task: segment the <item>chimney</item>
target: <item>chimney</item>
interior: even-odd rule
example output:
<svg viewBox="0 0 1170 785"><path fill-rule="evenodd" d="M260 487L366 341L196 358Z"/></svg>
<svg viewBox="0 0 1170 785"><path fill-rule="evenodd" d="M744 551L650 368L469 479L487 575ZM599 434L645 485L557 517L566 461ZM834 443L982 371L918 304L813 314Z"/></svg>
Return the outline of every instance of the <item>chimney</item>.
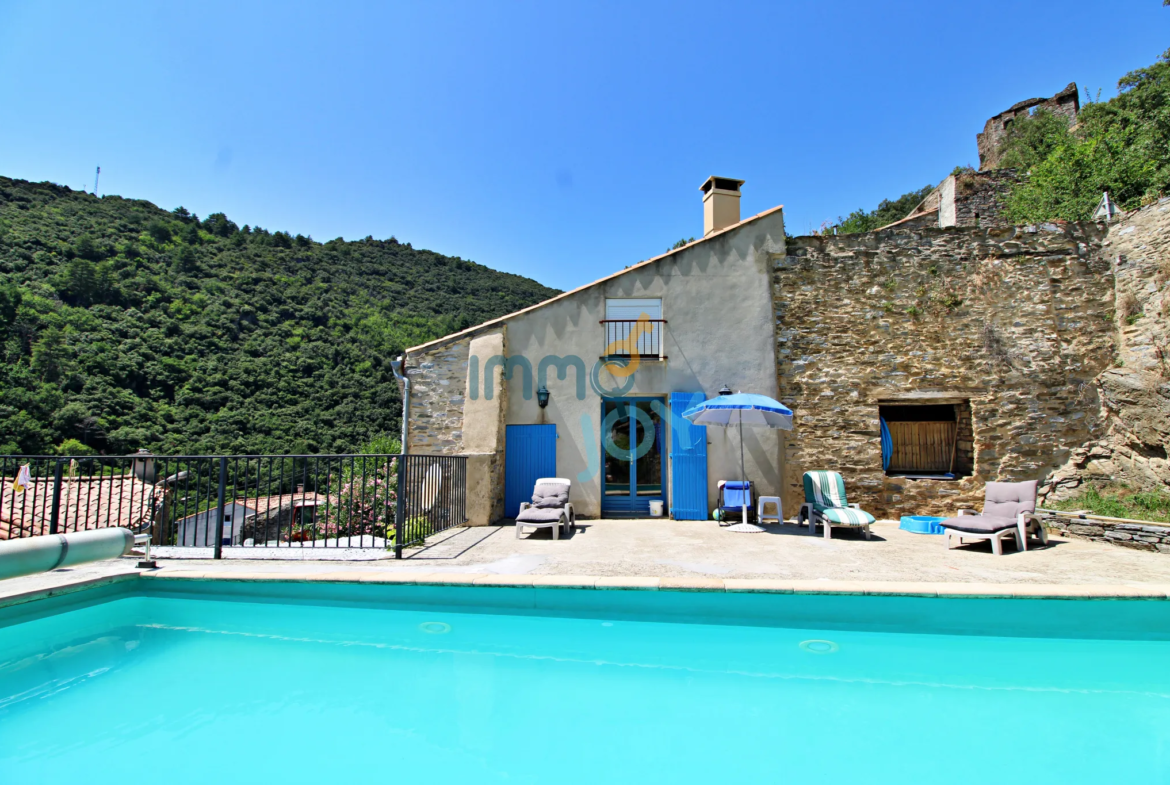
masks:
<svg viewBox="0 0 1170 785"><path fill-rule="evenodd" d="M704 211L704 236L738 223L740 219L740 188L745 181L735 179L711 176L702 184Z"/></svg>

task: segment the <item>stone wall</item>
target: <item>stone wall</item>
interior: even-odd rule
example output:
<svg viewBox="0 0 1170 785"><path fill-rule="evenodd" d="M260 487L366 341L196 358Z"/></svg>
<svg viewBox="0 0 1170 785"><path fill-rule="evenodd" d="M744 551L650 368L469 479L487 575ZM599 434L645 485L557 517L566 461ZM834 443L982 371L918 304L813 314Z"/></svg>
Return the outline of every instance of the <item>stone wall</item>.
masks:
<svg viewBox="0 0 1170 785"><path fill-rule="evenodd" d="M428 454L459 454L463 452L462 438L470 337L465 337L411 354L406 372L411 381L410 419L408 429L409 452Z"/></svg>
<svg viewBox="0 0 1170 785"><path fill-rule="evenodd" d="M408 436L409 452L416 454L466 455L469 525L485 525L501 519L504 513L504 429L503 414L507 398L502 367L493 372L493 387L498 393L488 401L482 395L472 398L469 394L469 360L474 354L478 359L478 368L484 369L490 357L504 354L504 332L502 327L479 330L415 350L409 354L406 372L412 384Z"/></svg>
<svg viewBox="0 0 1170 785"><path fill-rule="evenodd" d="M1153 551L1170 554L1170 526L1147 522L1125 522L1077 515L1071 513L1067 515L1053 514L1041 514L1042 521L1049 530L1064 537L1102 542L1138 550Z"/></svg>
<svg viewBox="0 0 1170 785"><path fill-rule="evenodd" d="M1165 200L1125 215L1110 227L1101 252L1113 267L1116 284L1115 321L1118 334L1117 361L1095 379L1096 392L1102 404L1101 417L1106 426L1103 437L1076 450L1046 488L1057 500L1075 496L1085 481L1098 480L1125 484L1137 490L1168 489L1170 481L1170 341L1170 200Z"/></svg>
<svg viewBox="0 0 1170 785"><path fill-rule="evenodd" d="M1042 479L1067 461L1072 451L1100 434L1099 407L1092 381L1112 360L1114 352L1112 267L1098 252L1104 231L1096 224L1048 225L1012 229L896 228L866 234L796 238L788 242L788 256L776 259L774 277L780 398L796 411L796 427L785 443L784 505L793 511L802 500L801 477L807 469L834 469L843 472L851 500L881 518L913 513L953 513L959 506L981 507L985 481ZM974 451L974 475L957 481L886 478L881 467L878 403L970 403Z"/></svg>
<svg viewBox="0 0 1170 785"><path fill-rule="evenodd" d="M1006 201L1011 189L1020 179L1020 172L1012 167L986 172L965 172L957 176L954 190L955 200L955 225L962 227L1007 228L1012 224L1006 216Z"/></svg>

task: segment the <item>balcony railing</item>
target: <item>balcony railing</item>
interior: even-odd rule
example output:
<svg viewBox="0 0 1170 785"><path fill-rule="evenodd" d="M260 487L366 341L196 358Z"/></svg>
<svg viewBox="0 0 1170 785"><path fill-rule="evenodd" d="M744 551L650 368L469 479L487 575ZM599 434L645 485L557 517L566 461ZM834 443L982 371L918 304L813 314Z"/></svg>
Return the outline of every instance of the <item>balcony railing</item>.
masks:
<svg viewBox="0 0 1170 785"><path fill-rule="evenodd" d="M605 340L602 357L637 357L648 360L666 359L662 351L662 339L663 327L667 321L663 319L606 319L600 321L605 333Z"/></svg>

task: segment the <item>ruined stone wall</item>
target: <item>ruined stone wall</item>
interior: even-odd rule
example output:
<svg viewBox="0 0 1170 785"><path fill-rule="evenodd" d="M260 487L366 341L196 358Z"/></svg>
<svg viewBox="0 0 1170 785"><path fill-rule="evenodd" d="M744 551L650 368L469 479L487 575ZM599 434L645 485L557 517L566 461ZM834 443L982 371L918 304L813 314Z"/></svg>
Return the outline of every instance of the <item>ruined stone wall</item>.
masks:
<svg viewBox="0 0 1170 785"><path fill-rule="evenodd" d="M1025 116L1036 110L1043 109L1074 122L1079 111L1079 94L1076 82L1068 84L1065 89L1050 98L1033 98L1018 102L1007 110L989 119L982 133L977 134L977 145L980 158L980 171L998 168L1000 159L1000 148L1012 123L1021 115Z"/></svg>
<svg viewBox="0 0 1170 785"><path fill-rule="evenodd" d="M1074 452L1066 466L1053 476L1047 488L1057 500L1077 495L1084 481L1097 480L1124 484L1135 489L1152 490L1170 487L1170 345L1170 198L1126 215L1110 226L1101 254L1113 267L1116 281L1115 320L1118 336L1118 353L1115 362L1095 379L1106 429L1104 436Z"/></svg>
<svg viewBox="0 0 1170 785"><path fill-rule="evenodd" d="M458 454L462 452L463 413L466 390L470 337L466 337L409 355L407 374L411 381L411 408L408 429L408 452L428 454Z"/></svg>
<svg viewBox="0 0 1170 785"><path fill-rule="evenodd" d="M935 513L953 514L958 506L981 507L986 481L1041 479L1066 462L1072 451L1100 434L1099 405L1091 381L1112 362L1114 351L1112 265L1098 253L1103 231L1097 224L1048 225L1014 229L889 229L866 234L795 238L773 270L780 399L794 408L796 427L785 440L784 505L794 511L803 499L801 480L804 470L833 469L843 473L851 500L879 517ZM970 402L975 468L971 477L953 481L887 478L881 468L878 403L954 403Z"/></svg>
<svg viewBox="0 0 1170 785"><path fill-rule="evenodd" d="M958 227L1007 228L1012 224L1006 216L1007 198L1013 186L1020 181L1020 172L1012 167L986 172L967 172L956 177L955 192L955 220Z"/></svg>

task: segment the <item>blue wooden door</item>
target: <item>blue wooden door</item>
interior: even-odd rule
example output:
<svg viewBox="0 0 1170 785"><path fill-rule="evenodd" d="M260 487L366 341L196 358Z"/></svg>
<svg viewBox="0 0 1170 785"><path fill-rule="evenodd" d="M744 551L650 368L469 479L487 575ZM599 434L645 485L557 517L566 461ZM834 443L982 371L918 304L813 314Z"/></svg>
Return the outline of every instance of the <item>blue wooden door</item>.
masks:
<svg viewBox="0 0 1170 785"><path fill-rule="evenodd" d="M513 518L518 514L520 504L531 500L535 482L539 477L556 477L556 425L506 425L505 458L505 517Z"/></svg>
<svg viewBox="0 0 1170 785"><path fill-rule="evenodd" d="M671 485L673 492L671 508L672 517L678 520L705 520L708 516L707 475L707 449L706 426L695 426L681 417L684 411L706 400L703 393L684 393L671 393L670 397L672 430L671 445Z"/></svg>

